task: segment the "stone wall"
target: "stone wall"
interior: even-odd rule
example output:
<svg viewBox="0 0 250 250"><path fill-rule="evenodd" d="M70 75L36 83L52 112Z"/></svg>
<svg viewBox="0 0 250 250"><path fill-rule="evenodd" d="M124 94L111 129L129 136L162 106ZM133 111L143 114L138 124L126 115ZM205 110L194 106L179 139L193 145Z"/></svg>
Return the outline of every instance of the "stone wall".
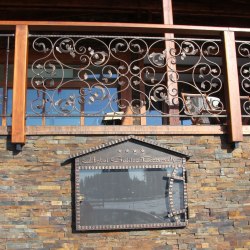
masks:
<svg viewBox="0 0 250 250"><path fill-rule="evenodd" d="M8 138L0 136L0 249L52 249L113 250L140 250L187 250L210 249L227 250L233 249L237 250L250 249L250 137L245 137L244 142L240 143L238 148L233 150L224 136L150 136L146 138L155 139L161 143L172 147L177 150L186 151L193 155L187 163L188 183L189 225L183 229L90 233L77 233L72 229L71 182L72 164L60 165L69 155L120 137L94 136L29 136L21 152L15 151Z"/></svg>

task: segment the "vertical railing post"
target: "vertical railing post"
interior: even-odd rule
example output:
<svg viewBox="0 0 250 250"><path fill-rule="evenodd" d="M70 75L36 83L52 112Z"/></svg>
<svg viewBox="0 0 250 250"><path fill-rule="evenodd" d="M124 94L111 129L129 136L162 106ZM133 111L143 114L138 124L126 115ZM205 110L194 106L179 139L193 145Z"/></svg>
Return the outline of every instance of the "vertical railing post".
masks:
<svg viewBox="0 0 250 250"><path fill-rule="evenodd" d="M173 60L168 60L168 65L166 66L167 76L168 97L169 103L169 107L163 106L163 112L168 112L170 116L168 120L169 125L179 125L180 123L178 115L179 114L179 110L178 103L176 100L178 100L178 86L175 72L176 70L176 65L171 61ZM173 24L173 17L172 0L162 0L164 25L165 24ZM166 41L165 43L167 59L171 58L172 56L170 53L171 49L174 49L174 44L171 40L175 39L174 38L174 34L170 33L165 33L165 37ZM166 124L166 118L163 118L163 124ZM178 116L173 116L176 115Z"/></svg>
<svg viewBox="0 0 250 250"><path fill-rule="evenodd" d="M241 113L240 103L239 84L236 51L235 36L234 32L228 31L224 31L223 35L224 45L224 73L227 85L225 86L226 94L226 102L228 114L228 118L229 140L232 142L239 142L243 140L242 124Z"/></svg>
<svg viewBox="0 0 250 250"><path fill-rule="evenodd" d="M132 108L131 106L130 106L132 102L132 92L131 83L129 82L131 78L131 74L129 73L125 76L120 77L121 82L122 81L124 80L126 82L127 80L127 85L121 85L120 91L121 97L121 106L127 106L126 110L125 111L125 116L122 121L122 125L133 125L133 117L129 116L133 114L131 107ZM131 55L128 53L124 54L123 52L120 57L123 60L130 63L131 59ZM129 106L128 104L129 102Z"/></svg>
<svg viewBox="0 0 250 250"><path fill-rule="evenodd" d="M25 124L26 102L27 80L28 56L28 25L16 25L15 43L14 66L13 90L13 97L12 120L12 128L11 139L12 143L25 143Z"/></svg>

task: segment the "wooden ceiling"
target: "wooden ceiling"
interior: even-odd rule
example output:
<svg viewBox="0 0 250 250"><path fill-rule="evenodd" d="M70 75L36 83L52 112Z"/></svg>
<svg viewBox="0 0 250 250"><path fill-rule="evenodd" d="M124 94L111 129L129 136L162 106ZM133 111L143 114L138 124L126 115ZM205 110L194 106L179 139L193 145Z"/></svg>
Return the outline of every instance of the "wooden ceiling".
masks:
<svg viewBox="0 0 250 250"><path fill-rule="evenodd" d="M6 1L0 0L0 14L1 20L22 20L71 21L92 21L115 22L127 22L150 23L162 23L162 0L71 0L14 0ZM250 27L250 0L193 0L189 1L185 0L172 0L173 4L174 20L174 24L195 25L222 26L243 27Z"/></svg>

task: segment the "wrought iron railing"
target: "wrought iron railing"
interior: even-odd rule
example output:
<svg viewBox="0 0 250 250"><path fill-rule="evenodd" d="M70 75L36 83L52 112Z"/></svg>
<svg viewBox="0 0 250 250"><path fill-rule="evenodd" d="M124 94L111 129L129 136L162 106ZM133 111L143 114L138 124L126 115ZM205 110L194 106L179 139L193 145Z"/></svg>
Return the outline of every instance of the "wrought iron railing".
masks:
<svg viewBox="0 0 250 250"><path fill-rule="evenodd" d="M169 120L172 116L177 124L221 124L225 122L226 112L224 100L224 86L221 63L221 40L185 38L166 39L159 37L104 36L58 35L38 35L30 34L29 38L32 45L29 53L33 55L30 60L29 83L27 110L27 117L44 119L44 124L50 123L51 117L72 117L81 117L77 120L71 119L72 125L96 125L114 123L123 124L124 120L128 119L132 120L132 124L151 125L169 124Z"/></svg>
<svg viewBox="0 0 250 250"><path fill-rule="evenodd" d="M250 112L250 41L245 40L247 41L236 41L237 47L238 60L239 72L239 84L240 90L241 108L242 120L244 125L248 125L249 124Z"/></svg>
<svg viewBox="0 0 250 250"><path fill-rule="evenodd" d="M0 74L7 76L1 83L2 90L1 113L2 121L1 132L7 135L10 131L6 127L6 116L11 116L11 143L25 143L25 135L30 134L47 134L51 132L51 127L41 126L32 127L28 125L63 125L52 133L72 134L76 133L85 134L153 134L164 134L168 133L177 134L219 134L228 133L230 142L242 141L242 135L249 132L248 127L242 128L240 102L243 96L248 96L248 92L247 69L242 67L240 80L245 89L239 94L239 83L237 67L236 47L235 36L247 37L249 29L150 24L107 23L37 22L0 21L1 30L9 30L15 33L14 51L6 49L0 58L5 66L7 72L13 67L13 82L7 73ZM152 127L132 126L128 127L122 126L90 127L81 125L99 125L99 124L146 125L162 125L217 124L217 126L190 126L185 128L178 126L166 126ZM121 34L121 36L93 35L101 32L108 34ZM241 54L240 58L247 60L241 65L249 63L246 54ZM160 37L152 37L152 34L165 34L164 38ZM13 100L11 100L11 89L13 85ZM77 35L67 34L69 30ZM127 36L128 32L133 35L138 36ZM8 107L13 110L8 113ZM6 57L7 65L3 62ZM91 35L84 35L91 31ZM246 104L243 108L247 112ZM6 106L6 95L8 99Z"/></svg>
<svg viewBox="0 0 250 250"><path fill-rule="evenodd" d="M9 125L11 125L12 102L12 79L13 63L11 66L9 62L13 61L13 54L14 38L14 34L0 34L0 125L4 126Z"/></svg>

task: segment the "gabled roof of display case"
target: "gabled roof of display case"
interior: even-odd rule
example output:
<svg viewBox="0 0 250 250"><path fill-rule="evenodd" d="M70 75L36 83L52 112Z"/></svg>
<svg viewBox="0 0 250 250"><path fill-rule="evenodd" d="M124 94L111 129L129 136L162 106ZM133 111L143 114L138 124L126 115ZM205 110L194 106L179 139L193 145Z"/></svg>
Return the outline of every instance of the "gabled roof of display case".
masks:
<svg viewBox="0 0 250 250"><path fill-rule="evenodd" d="M187 158L186 159L191 157L191 155L186 153L171 149L171 148L161 144L154 140L145 139L135 136L131 135L122 138L113 140L107 143L102 144L95 147L92 147L84 150L75 154L70 155L65 161L65 163L76 158L105 149L105 148L109 148L114 146L128 141L133 142L139 142L144 144L144 146L152 146L156 149L161 150L169 154L175 155L175 156L183 158Z"/></svg>

